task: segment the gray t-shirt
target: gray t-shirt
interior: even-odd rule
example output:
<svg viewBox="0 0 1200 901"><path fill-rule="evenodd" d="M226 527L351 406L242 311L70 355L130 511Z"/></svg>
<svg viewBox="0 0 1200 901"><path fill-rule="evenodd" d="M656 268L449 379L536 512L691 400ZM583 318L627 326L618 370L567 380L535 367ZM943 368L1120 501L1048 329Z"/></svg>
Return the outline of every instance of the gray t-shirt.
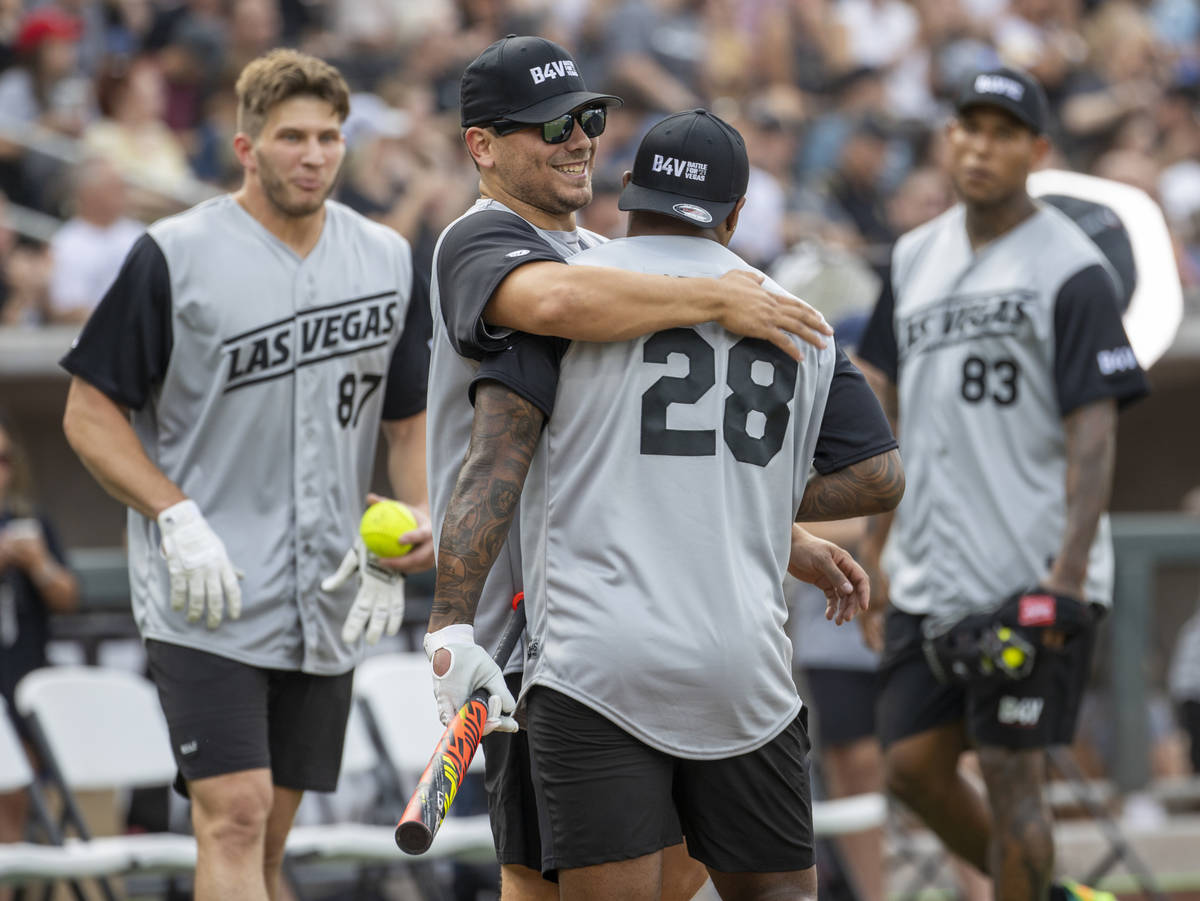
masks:
<svg viewBox="0 0 1200 901"><path fill-rule="evenodd" d="M441 526L462 464L468 449L473 419L469 390L483 355L511 344L511 333L502 329L490 329L482 320L483 311L500 282L514 269L529 262L545 260L561 261L581 250L604 242L602 237L583 229L567 232L538 229L496 200L480 199L461 217L444 230L435 249L431 290L433 329L427 433L428 480L435 547L440 543ZM477 610L475 622L477 643L491 650L501 633L513 596L522 589L519 522L514 522L513 532L488 576ZM518 647L506 671L520 672L521 651ZM522 394L519 380L509 386Z"/></svg>
<svg viewBox="0 0 1200 901"><path fill-rule="evenodd" d="M885 553L892 602L901 610L948 620L996 607L1014 592L1033 587L1047 573L1060 546L1066 522L1066 448L1063 418L1082 405L1110 396L1124 402L1144 394L1147 384L1122 327L1114 282L1102 253L1066 215L1041 203L1034 214L1003 235L975 251L970 247L961 204L902 237L893 252L891 276L858 350L861 357L884 371L898 387L901 447L905 462L906 488ZM1108 521L1103 517L1090 553L1085 597L1094 603L1112 603L1113 557Z"/></svg>
<svg viewBox="0 0 1200 901"><path fill-rule="evenodd" d="M529 640L523 691L536 684L556 689L597 710L644 743L675 756L700 759L730 757L770 742L795 717L802 705L793 685L782 582L790 547L790 529L810 471L837 357L832 344L822 351L807 346L800 365L766 342L737 337L712 322L693 327L670 329L632 341L604 344L572 342L562 356L554 407L527 478L521 514ZM717 242L693 237L641 237L613 241L572 258L570 262L681 276L718 276L747 264Z"/></svg>
<svg viewBox="0 0 1200 901"><path fill-rule="evenodd" d="M358 586L353 579L331 594L318 587L354 541L373 467L381 418L403 419L424 409L428 365L426 305L422 296L413 301L414 279L409 246L399 235L335 202L327 202L323 233L303 260L226 194L154 224L132 249L119 274L61 365L133 411L131 423L151 461L195 501L243 574L243 614L212 631L169 608L169 582L156 523L131 509L127 518L133 614L143 637L186 646L264 667L337 675L354 667L362 649L344 645L339 633Z"/></svg>

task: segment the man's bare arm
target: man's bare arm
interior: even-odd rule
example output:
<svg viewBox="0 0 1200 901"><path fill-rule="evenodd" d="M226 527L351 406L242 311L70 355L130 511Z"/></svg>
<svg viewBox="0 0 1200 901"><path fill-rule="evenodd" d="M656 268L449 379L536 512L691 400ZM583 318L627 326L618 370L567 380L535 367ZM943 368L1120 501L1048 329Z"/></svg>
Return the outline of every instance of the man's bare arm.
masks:
<svg viewBox="0 0 1200 901"><path fill-rule="evenodd" d="M497 382L483 382L477 387L472 434L468 454L461 469L443 523L438 552L435 593L429 625L430 633L456 623L472 623L487 575L507 538L545 417L540 409Z"/></svg>
<svg viewBox="0 0 1200 901"><path fill-rule="evenodd" d="M887 512L895 509L903 495L905 480L898 450L893 449L827 475L819 475L809 481L796 516L796 521L824 521Z"/></svg>
<svg viewBox="0 0 1200 901"><path fill-rule="evenodd" d="M418 524L417 529L398 537L402 543L412 544L409 554L387 562L391 568L408 573L428 570L434 563L431 527L428 516L428 500L426 466L426 413L422 412L402 419L382 421L381 426L387 442L387 468L393 496L414 509ZM367 496L370 503L379 498L374 494Z"/></svg>
<svg viewBox="0 0 1200 901"><path fill-rule="evenodd" d="M1116 429L1117 412L1115 400L1107 398L1083 406L1070 413L1064 420L1067 462L1066 483L1066 525L1061 546L1044 587L1079 599L1083 596L1089 553L1102 514L1108 507L1115 467Z"/></svg>
<svg viewBox="0 0 1200 901"><path fill-rule="evenodd" d="M759 275L737 269L720 278L678 278L600 267L572 266L543 260L519 266L504 278L485 307L484 318L489 324L535 334L598 342L629 340L665 329L715 321L733 333L769 341L794 359L802 357L791 335L819 348L832 330L818 311L799 300L762 289Z"/></svg>
<svg viewBox="0 0 1200 901"><path fill-rule="evenodd" d="M184 493L149 459L129 421L127 412L98 389L80 378L74 377L70 385L63 422L64 433L69 443L89 471L113 498L153 519L165 509L185 499Z"/></svg>

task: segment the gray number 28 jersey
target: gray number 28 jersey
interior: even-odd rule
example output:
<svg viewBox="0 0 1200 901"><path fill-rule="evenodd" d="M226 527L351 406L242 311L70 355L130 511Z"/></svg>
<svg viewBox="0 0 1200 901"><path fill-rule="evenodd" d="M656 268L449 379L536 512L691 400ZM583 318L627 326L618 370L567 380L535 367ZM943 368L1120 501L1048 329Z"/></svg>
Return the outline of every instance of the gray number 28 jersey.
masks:
<svg viewBox="0 0 1200 901"><path fill-rule="evenodd" d="M414 280L409 246L399 235L335 202L328 202L320 239L303 260L255 219L228 194L154 224L130 253L116 279L62 365L133 412L132 424L150 460L196 502L243 574L243 615L210 630L168 607L168 579L156 523L131 509L127 522L133 612L144 637L200 649L257 666L327 674L343 673L355 665L362 648L345 646L339 632L358 586L355 579L331 595L318 587L354 540L372 470L381 419L404 419L424 409L428 361L425 300L412 298Z"/></svg>
<svg viewBox="0 0 1200 901"><path fill-rule="evenodd" d="M951 619L997 606L1010 594L1034 586L1047 572L1060 547L1066 522L1066 448L1063 418L1081 406L1109 396L1123 402L1144 394L1146 383L1122 327L1114 283L1102 253L1069 218L1052 207L1041 205L1034 214L995 240L973 251L967 237L964 208L959 205L899 239L893 255L891 277L858 350L862 357L885 372L898 387L901 444L907 483L886 551L892 603L907 612ZM1112 548L1105 518L1090 551L1086 596L1095 603L1112 602Z"/></svg>
<svg viewBox="0 0 1200 901"><path fill-rule="evenodd" d="M808 478L835 367L833 343L820 351L806 346L801 364L766 342L737 337L712 322L693 327L669 329L637 340L604 344L573 342L562 357L554 408L536 452L524 490L521 519L529 618L525 684L550 686L597 710L643 742L676 756L710 760L746 752L770 741L798 714L800 704L791 675L783 579L790 548L790 529ZM667 275L716 277L747 264L716 242L699 237L657 236L619 239L571 258L570 262Z"/></svg>

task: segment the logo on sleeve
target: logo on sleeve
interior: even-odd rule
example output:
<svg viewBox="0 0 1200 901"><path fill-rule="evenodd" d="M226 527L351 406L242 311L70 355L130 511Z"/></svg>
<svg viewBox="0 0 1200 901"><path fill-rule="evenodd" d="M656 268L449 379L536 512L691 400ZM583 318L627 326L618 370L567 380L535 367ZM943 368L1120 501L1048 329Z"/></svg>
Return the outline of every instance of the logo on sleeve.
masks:
<svg viewBox="0 0 1200 901"><path fill-rule="evenodd" d="M553 61L541 66L530 67L529 71L535 85L540 84L548 80L553 80L564 77L579 77L575 65L571 59Z"/></svg>
<svg viewBox="0 0 1200 901"><path fill-rule="evenodd" d="M1044 705L1044 699L1035 697L1019 698L1008 696L1001 696L999 704L997 720L1002 724L1013 725L1030 728L1038 724Z"/></svg>
<svg viewBox="0 0 1200 901"><path fill-rule="evenodd" d="M531 252L529 249L518 249L505 254L505 258L518 258L527 255Z"/></svg>
<svg viewBox="0 0 1200 901"><path fill-rule="evenodd" d="M1122 372L1135 370L1138 366L1136 356L1128 345L1107 350L1100 351L1097 356L1097 364L1102 375L1109 376Z"/></svg>

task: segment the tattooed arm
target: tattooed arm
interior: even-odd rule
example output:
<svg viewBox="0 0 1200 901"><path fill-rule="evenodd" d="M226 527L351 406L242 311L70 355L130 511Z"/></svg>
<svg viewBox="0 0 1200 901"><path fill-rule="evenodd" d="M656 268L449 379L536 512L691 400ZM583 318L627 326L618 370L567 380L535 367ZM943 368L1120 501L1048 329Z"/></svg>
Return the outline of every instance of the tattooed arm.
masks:
<svg viewBox="0 0 1200 901"><path fill-rule="evenodd" d="M896 507L904 493L904 475L898 450L893 449L826 475L818 475L809 481L796 516L797 521L826 521L890 511Z"/></svg>
<svg viewBox="0 0 1200 901"><path fill-rule="evenodd" d="M1115 467L1116 422L1117 412L1115 401L1110 397L1077 408L1065 417L1067 469L1066 476L1066 525L1060 549L1043 587L1072 597L1083 598L1089 552L1102 514L1108 507Z"/></svg>
<svg viewBox="0 0 1200 901"><path fill-rule="evenodd" d="M485 580L507 538L545 417L542 411L497 382L484 381L477 386L473 427L467 458L462 467L443 522L438 553L435 593L429 627L430 632L458 623L472 623Z"/></svg>

